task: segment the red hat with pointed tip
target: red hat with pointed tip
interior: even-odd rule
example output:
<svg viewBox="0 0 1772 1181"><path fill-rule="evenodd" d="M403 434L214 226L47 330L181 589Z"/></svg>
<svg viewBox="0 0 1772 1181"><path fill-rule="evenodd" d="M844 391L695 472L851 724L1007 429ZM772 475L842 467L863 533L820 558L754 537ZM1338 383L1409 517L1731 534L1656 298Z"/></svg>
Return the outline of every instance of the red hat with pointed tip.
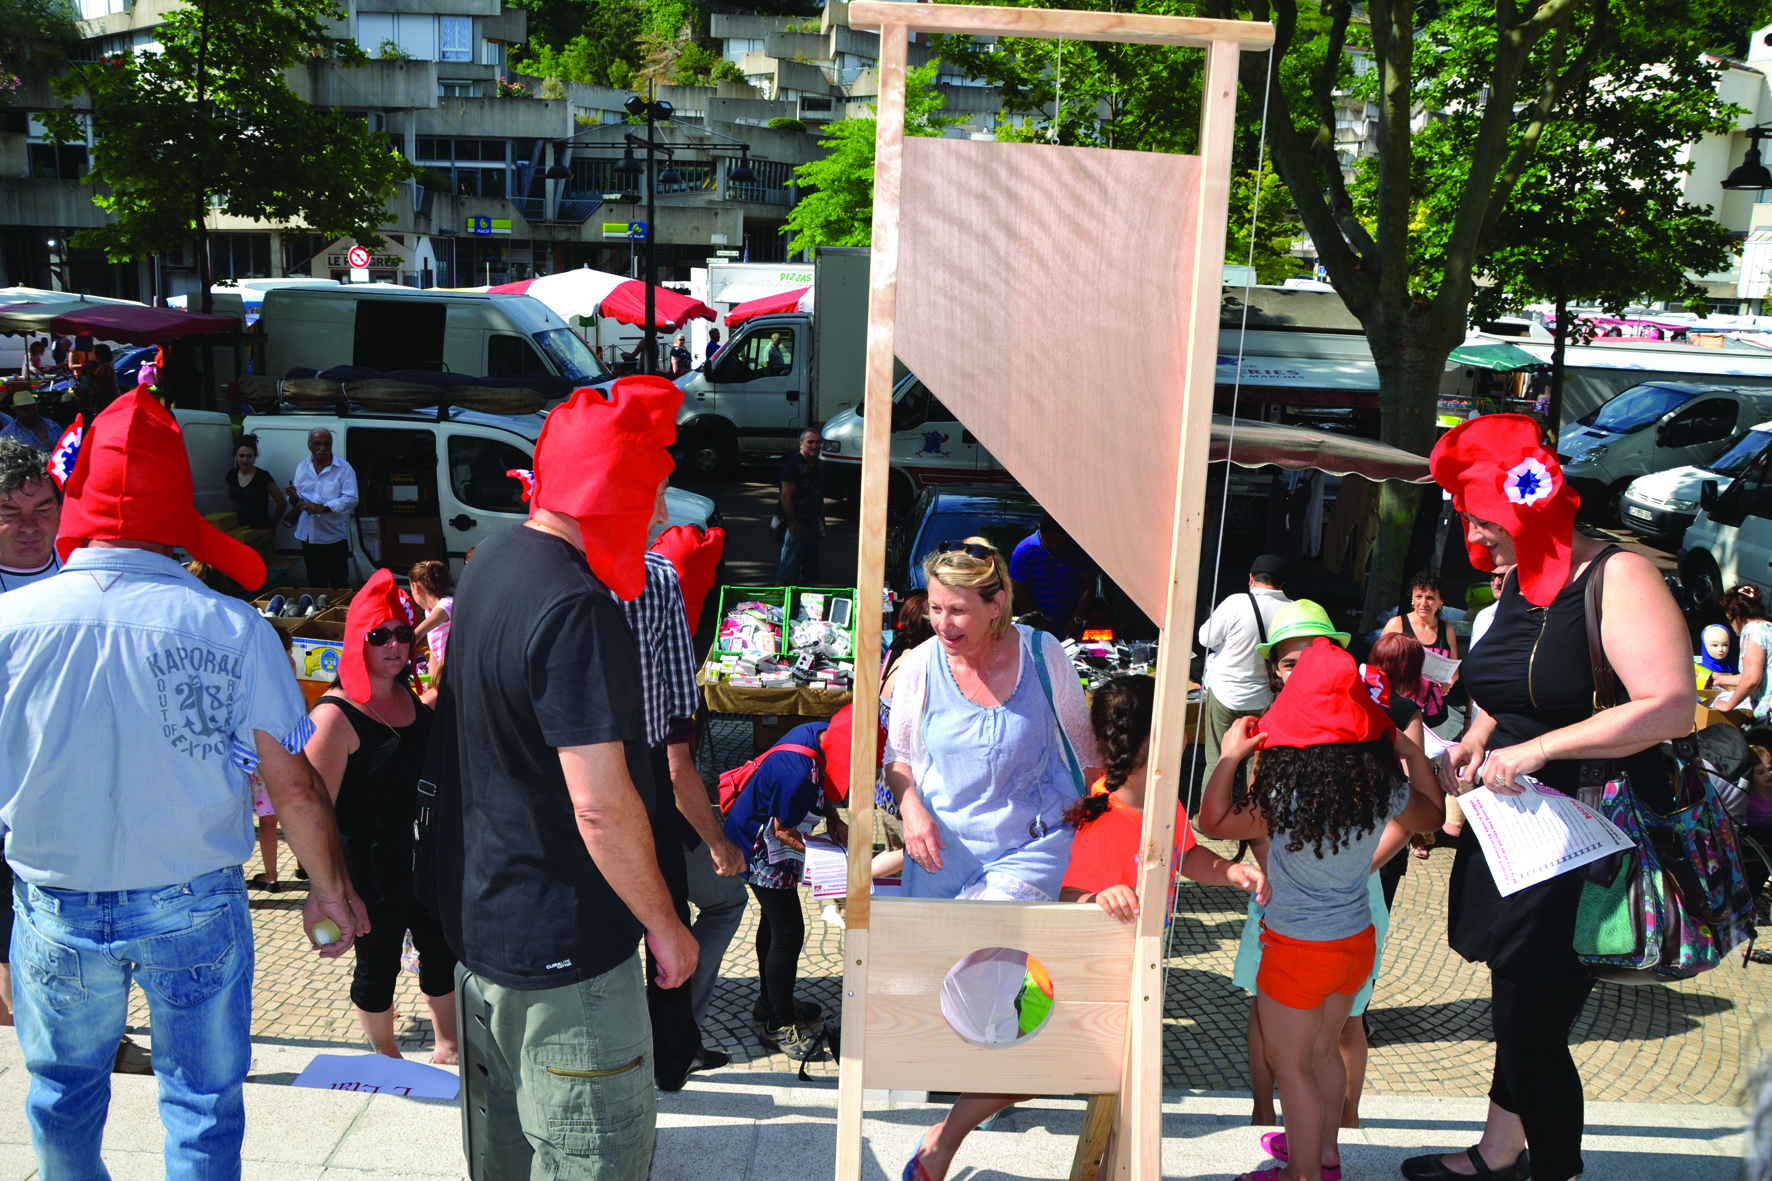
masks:
<svg viewBox="0 0 1772 1181"><path fill-rule="evenodd" d="M1395 727L1378 703L1353 656L1326 637L1317 637L1300 655L1297 664L1270 709L1263 715L1257 729L1267 735L1262 746L1307 748L1325 744L1349 744L1387 738Z"/></svg>
<svg viewBox="0 0 1772 1181"><path fill-rule="evenodd" d="M1451 494L1457 511L1503 526L1514 541L1521 592L1535 606L1548 606L1562 589L1570 570L1574 521L1581 499L1565 478L1556 456L1542 447L1539 423L1526 415L1492 414L1469 419L1442 436L1429 457L1434 481ZM1496 568L1486 547L1466 541L1472 567L1487 572Z"/></svg>
<svg viewBox="0 0 1772 1181"><path fill-rule="evenodd" d="M379 569L351 599L346 618L346 627L339 664L340 683L347 696L358 702L367 702L373 693L364 655L364 641L368 633L384 623L403 624L416 627L418 619L412 600L396 583L393 575L388 569Z"/></svg>
<svg viewBox="0 0 1772 1181"><path fill-rule="evenodd" d="M676 438L676 417L683 395L671 382L657 376L636 376L615 381L606 400L596 389L582 389L549 413L536 445L532 505L575 518L580 526L586 558L593 573L621 600L632 601L644 590L644 556L659 485L675 466L668 449Z"/></svg>
<svg viewBox="0 0 1772 1181"><path fill-rule="evenodd" d="M696 630L706 598L717 582L717 569L723 550L725 531L717 526L704 532L694 525L679 525L665 528L649 548L669 558L677 573L691 633Z"/></svg>
<svg viewBox="0 0 1772 1181"><path fill-rule="evenodd" d="M72 440L66 434L56 450L79 448L63 485L65 499L55 548L63 561L88 541L126 539L182 548L197 560L215 568L247 590L257 590L267 578L263 559L255 550L213 526L194 507L190 462L179 427L171 411L151 395L139 390L121 396L96 417L83 436Z"/></svg>

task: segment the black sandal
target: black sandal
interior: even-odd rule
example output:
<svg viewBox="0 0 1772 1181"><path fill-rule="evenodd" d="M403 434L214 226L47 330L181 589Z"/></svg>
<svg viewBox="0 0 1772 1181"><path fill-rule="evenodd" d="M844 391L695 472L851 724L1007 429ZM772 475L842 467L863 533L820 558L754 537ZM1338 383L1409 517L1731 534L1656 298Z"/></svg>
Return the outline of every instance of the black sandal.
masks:
<svg viewBox="0 0 1772 1181"><path fill-rule="evenodd" d="M281 885L280 881L267 880L265 873L261 872L252 876L247 883L249 887L275 893L281 891Z"/></svg>
<svg viewBox="0 0 1772 1181"><path fill-rule="evenodd" d="M1410 1181L1470 1181L1466 1177L1447 1168L1442 1161L1443 1152L1430 1155L1407 1158L1400 1165L1401 1174ZM1474 1168L1476 1181L1530 1181L1531 1173L1528 1151L1524 1149L1514 1163L1500 1171L1489 1168L1475 1145L1465 1151Z"/></svg>

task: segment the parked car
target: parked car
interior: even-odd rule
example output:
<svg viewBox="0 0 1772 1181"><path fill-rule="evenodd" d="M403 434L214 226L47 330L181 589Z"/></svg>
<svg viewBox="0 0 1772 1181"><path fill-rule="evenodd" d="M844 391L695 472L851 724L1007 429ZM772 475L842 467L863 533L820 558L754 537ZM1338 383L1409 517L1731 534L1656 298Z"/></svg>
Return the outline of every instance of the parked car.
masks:
<svg viewBox="0 0 1772 1181"><path fill-rule="evenodd" d="M1684 466L1639 477L1628 486L1621 502L1623 523L1639 531L1677 545L1685 532L1695 521L1699 507L1702 484L1708 480L1716 483L1719 492L1725 490L1734 478L1772 445L1772 422L1756 425L1724 454L1706 464Z"/></svg>
<svg viewBox="0 0 1772 1181"><path fill-rule="evenodd" d="M1753 426L1772 417L1772 391L1675 382L1657 381L1636 385L1589 412L1559 436L1558 451L1564 474L1580 494L1588 514L1608 520L1619 520L1623 496L1630 482L1637 477L1678 467L1704 464L1723 453Z"/></svg>
<svg viewBox="0 0 1772 1181"><path fill-rule="evenodd" d="M953 484L927 487L888 533L887 586L901 594L926 586L921 560L945 541L959 542L970 536L982 536L1006 555L1038 528L1041 512L1039 505L1020 486L1008 484L970 485Z"/></svg>
<svg viewBox="0 0 1772 1181"><path fill-rule="evenodd" d="M1717 481L1706 480L1701 483L1701 510L1685 534L1678 554L1680 578L1693 600L1699 604L1715 603L1726 590L1743 583L1755 585L1765 595L1772 592L1772 446L1755 459L1723 489Z"/></svg>

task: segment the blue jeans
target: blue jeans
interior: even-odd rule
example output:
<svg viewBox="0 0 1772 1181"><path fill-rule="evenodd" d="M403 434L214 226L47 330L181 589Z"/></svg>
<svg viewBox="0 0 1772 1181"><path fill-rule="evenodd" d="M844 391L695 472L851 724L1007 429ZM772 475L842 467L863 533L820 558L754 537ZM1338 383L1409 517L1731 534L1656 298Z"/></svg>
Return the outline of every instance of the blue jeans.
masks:
<svg viewBox="0 0 1772 1181"><path fill-rule="evenodd" d="M254 961L252 932L241 869L231 866L183 883L151 889L92 893L15 883L11 959L18 1040L31 1078L25 1107L42 1181L91 1181L109 1178L99 1153L109 1104L113 1063L125 1025L132 976L148 997L153 1034L152 1063L159 1082L159 1108L165 1131L165 1174L169 1181L231 1181L240 1177L244 1125L243 1084L251 1059L249 1038Z"/></svg>
<svg viewBox="0 0 1772 1181"><path fill-rule="evenodd" d="M722 959L736 931L742 922L749 898L742 876L722 877L716 873L710 848L703 842L686 853L689 900L698 911L690 930L698 945L699 959L691 980L692 1014L698 1029L703 1025L719 975Z"/></svg>
<svg viewBox="0 0 1772 1181"><path fill-rule="evenodd" d="M788 530L784 537L776 579L777 585L814 585L819 577L819 530L817 525L802 523Z"/></svg>

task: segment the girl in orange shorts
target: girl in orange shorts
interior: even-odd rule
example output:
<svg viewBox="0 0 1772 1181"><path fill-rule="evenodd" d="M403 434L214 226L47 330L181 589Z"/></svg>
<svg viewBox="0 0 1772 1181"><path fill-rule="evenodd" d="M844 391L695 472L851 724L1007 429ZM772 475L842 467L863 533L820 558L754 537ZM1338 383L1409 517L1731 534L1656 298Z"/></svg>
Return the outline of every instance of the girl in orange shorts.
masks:
<svg viewBox="0 0 1772 1181"><path fill-rule="evenodd" d="M1264 1133L1262 1145L1283 1167L1246 1174L1243 1181L1333 1181L1341 1175L1337 1137L1347 1077L1337 1043L1356 995L1372 971L1375 949L1368 885L1374 848L1389 819L1412 832L1434 831L1444 819L1441 796L1431 767L1420 748L1396 730L1381 705L1389 695L1381 674L1369 669L1365 681L1352 657L1328 638L1317 638L1303 653L1275 703L1259 721L1244 718L1227 733L1199 813L1199 829L1208 836L1236 840L1271 839L1267 871L1272 894L1263 919L1257 1004L1268 1060L1278 1083L1287 1131ZM1231 798L1235 768L1258 749L1262 750L1247 797L1239 807ZM1409 767L1409 784L1400 781L1398 758Z"/></svg>

